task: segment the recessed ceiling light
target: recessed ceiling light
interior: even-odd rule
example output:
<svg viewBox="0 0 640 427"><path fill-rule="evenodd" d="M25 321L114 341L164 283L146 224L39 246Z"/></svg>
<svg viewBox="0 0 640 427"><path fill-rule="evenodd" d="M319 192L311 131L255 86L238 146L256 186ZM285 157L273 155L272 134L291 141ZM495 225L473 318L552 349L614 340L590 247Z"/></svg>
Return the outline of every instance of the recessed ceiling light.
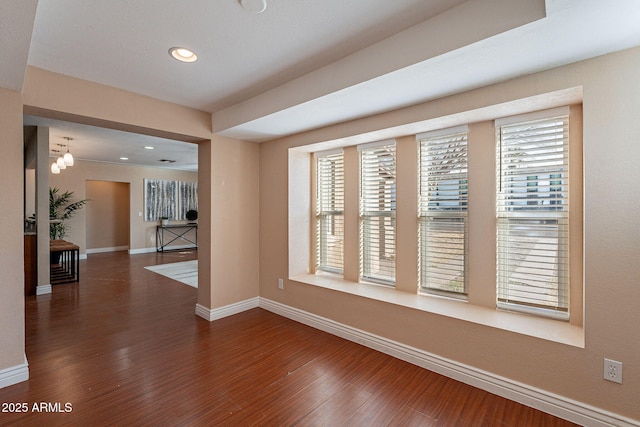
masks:
<svg viewBox="0 0 640 427"><path fill-rule="evenodd" d="M145 146L144 148L148 150L152 150L155 148L152 146Z"/></svg>
<svg viewBox="0 0 640 427"><path fill-rule="evenodd" d="M128 157L120 157L120 160L128 160Z"/></svg>
<svg viewBox="0 0 640 427"><path fill-rule="evenodd" d="M169 54L175 59L179 61L189 63L197 61L197 55L192 51L188 49L180 47L173 47L169 50Z"/></svg>
<svg viewBox="0 0 640 427"><path fill-rule="evenodd" d="M266 9L267 5L267 0L239 0L239 2L244 9L249 12L257 14L262 13Z"/></svg>

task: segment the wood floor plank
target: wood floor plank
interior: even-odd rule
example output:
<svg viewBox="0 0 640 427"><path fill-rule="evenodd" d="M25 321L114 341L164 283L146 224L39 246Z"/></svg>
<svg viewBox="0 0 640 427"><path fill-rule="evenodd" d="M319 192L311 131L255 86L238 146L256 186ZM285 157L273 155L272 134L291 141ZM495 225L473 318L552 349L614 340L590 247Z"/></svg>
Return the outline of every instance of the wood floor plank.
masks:
<svg viewBox="0 0 640 427"><path fill-rule="evenodd" d="M401 408L401 409L389 423L389 427L428 427L437 426L437 420L410 407L406 405Z"/></svg>
<svg viewBox="0 0 640 427"><path fill-rule="evenodd" d="M26 297L26 348L30 373L29 381L0 389L0 402L28 403L28 413L0 413L0 425L48 426L67 425L107 425L338 426L408 426L412 425L431 426L567 426L571 423L425 370L405 362L257 308L209 323L194 314L197 297L197 289L146 270L144 266L197 259L197 252L129 255L125 253L93 254L80 263L81 282L54 286L52 295ZM57 409L71 403L72 412L36 412L31 409L41 402Z"/></svg>

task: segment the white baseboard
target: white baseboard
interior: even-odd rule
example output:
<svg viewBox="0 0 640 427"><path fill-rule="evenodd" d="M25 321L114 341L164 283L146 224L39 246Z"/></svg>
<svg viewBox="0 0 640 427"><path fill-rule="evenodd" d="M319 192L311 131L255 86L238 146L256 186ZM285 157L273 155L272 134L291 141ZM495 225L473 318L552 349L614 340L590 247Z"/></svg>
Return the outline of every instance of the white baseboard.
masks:
<svg viewBox="0 0 640 427"><path fill-rule="evenodd" d="M98 248L86 249L86 254L90 254L101 253L111 252L124 251L129 249L129 246L119 246L117 247L108 247Z"/></svg>
<svg viewBox="0 0 640 427"><path fill-rule="evenodd" d="M128 252L130 255L139 254L156 252L157 251L155 247L150 247L146 248L130 249L129 248Z"/></svg>
<svg viewBox="0 0 640 427"><path fill-rule="evenodd" d="M259 307L304 324L357 343L459 381L581 425L592 426L640 426L640 422L562 396L502 377L480 369L453 361L425 351L345 325L323 317L264 298L259 298Z"/></svg>
<svg viewBox="0 0 640 427"><path fill-rule="evenodd" d="M38 285L36 288L36 295L40 295L51 294L52 292L52 285L50 284L46 285Z"/></svg>
<svg viewBox="0 0 640 427"><path fill-rule="evenodd" d="M219 308L211 309L207 308L197 303L195 313L200 317L204 318L205 320L212 321L240 313L247 310L259 307L259 297L253 298Z"/></svg>
<svg viewBox="0 0 640 427"><path fill-rule="evenodd" d="M157 252L157 247L146 247L148 248L129 249L128 253L131 255L135 254L152 253ZM184 245L178 245L168 246L163 249L166 251L173 251L183 249L197 250L192 245L186 244Z"/></svg>
<svg viewBox="0 0 640 427"><path fill-rule="evenodd" d="M79 260L86 260L87 258L87 253L82 253L84 254L79 254Z"/></svg>
<svg viewBox="0 0 640 427"><path fill-rule="evenodd" d="M29 372L27 359L25 354L23 363L15 366L0 370L0 388L2 388L16 384L25 381L29 380Z"/></svg>

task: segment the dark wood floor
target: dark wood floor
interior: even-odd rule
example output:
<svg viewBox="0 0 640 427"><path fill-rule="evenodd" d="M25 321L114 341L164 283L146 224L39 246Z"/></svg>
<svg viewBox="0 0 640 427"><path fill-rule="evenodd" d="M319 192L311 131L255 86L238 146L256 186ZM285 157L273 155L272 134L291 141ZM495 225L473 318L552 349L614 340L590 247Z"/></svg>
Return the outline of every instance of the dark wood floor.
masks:
<svg viewBox="0 0 640 427"><path fill-rule="evenodd" d="M196 289L146 270L143 266L194 259L196 253L184 253L129 255L123 253L90 255L88 260L81 262L81 283L54 286L52 295L26 298L26 346L31 380L0 390L0 402L27 403L30 411L25 414L0 413L0 425L219 425L384 426L566 426L570 423L276 315L261 309L255 309L210 323L195 316ZM33 404L50 403L72 412L47 413L33 412Z"/></svg>

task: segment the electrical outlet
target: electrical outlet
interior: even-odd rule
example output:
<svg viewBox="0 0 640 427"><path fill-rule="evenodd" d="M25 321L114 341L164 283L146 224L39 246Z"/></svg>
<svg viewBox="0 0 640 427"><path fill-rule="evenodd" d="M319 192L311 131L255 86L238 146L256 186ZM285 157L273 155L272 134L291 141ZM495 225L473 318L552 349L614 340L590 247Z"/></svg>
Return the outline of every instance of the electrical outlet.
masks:
<svg viewBox="0 0 640 427"><path fill-rule="evenodd" d="M278 280L278 288L280 289L284 289L284 285L283 280L284 279L280 278Z"/></svg>
<svg viewBox="0 0 640 427"><path fill-rule="evenodd" d="M622 362L604 358L604 379L610 381L622 384L622 366L623 368Z"/></svg>

